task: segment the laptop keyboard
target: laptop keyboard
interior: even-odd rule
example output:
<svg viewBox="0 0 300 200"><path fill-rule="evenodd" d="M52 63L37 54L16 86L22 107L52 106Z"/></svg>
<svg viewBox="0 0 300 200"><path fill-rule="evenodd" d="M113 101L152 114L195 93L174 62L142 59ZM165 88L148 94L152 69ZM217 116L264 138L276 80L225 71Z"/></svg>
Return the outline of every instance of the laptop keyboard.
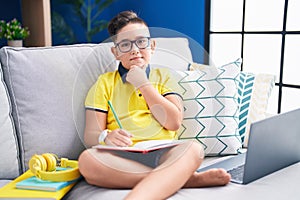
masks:
<svg viewBox="0 0 300 200"><path fill-rule="evenodd" d="M232 169L228 170L228 172L231 176L232 181L233 180L236 180L240 182L242 182L243 178L244 170L244 165L243 165L236 167Z"/></svg>

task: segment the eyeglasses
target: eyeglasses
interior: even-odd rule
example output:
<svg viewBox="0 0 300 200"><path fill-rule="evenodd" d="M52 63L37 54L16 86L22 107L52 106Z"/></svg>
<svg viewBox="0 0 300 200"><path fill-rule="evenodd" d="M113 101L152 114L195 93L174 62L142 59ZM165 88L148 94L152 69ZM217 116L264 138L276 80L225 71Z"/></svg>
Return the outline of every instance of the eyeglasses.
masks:
<svg viewBox="0 0 300 200"><path fill-rule="evenodd" d="M150 37L144 37L140 38L136 40L124 40L116 44L115 46L118 47L119 51L123 53L126 53L132 50L133 44L133 43L140 49L144 49L148 47L150 43Z"/></svg>

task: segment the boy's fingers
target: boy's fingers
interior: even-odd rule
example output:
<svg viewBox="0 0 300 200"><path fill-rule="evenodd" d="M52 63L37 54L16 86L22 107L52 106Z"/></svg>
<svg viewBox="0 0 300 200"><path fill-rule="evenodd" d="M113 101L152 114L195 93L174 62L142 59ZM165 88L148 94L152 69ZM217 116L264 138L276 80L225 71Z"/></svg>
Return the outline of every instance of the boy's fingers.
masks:
<svg viewBox="0 0 300 200"><path fill-rule="evenodd" d="M120 129L119 133L123 135L131 138L132 137L134 136L129 132L126 131L122 129Z"/></svg>
<svg viewBox="0 0 300 200"><path fill-rule="evenodd" d="M132 144L132 141L126 136L121 136L116 138L115 143L117 146L128 146Z"/></svg>

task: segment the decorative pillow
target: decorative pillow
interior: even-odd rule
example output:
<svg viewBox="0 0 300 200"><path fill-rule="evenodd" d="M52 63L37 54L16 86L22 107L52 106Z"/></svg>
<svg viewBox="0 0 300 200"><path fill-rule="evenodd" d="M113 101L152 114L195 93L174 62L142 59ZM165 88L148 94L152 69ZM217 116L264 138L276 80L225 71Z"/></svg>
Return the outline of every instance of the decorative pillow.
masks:
<svg viewBox="0 0 300 200"><path fill-rule="evenodd" d="M237 89L237 79L239 75L241 60L235 61L218 68L210 66L191 64L194 71L185 71L178 72L180 79L178 83L182 89L181 93L183 97L184 111L184 117L182 125L178 132L178 139L193 139L198 141L203 145L207 156L215 156L237 154L242 147L242 144L238 129L238 119L239 111Z"/></svg>
<svg viewBox="0 0 300 200"><path fill-rule="evenodd" d="M244 72L241 72L238 79L238 100L240 109L239 112L239 133L241 137L244 147L247 147L250 125L251 123L266 118L266 112L270 95L272 90L275 83L275 76L268 74L256 74Z"/></svg>
<svg viewBox="0 0 300 200"><path fill-rule="evenodd" d="M254 74L250 73L241 72L238 79L238 101L240 110L239 111L239 133L241 137L242 142L244 142L245 137L246 133L246 126L247 124L249 111L250 103L255 76Z"/></svg>

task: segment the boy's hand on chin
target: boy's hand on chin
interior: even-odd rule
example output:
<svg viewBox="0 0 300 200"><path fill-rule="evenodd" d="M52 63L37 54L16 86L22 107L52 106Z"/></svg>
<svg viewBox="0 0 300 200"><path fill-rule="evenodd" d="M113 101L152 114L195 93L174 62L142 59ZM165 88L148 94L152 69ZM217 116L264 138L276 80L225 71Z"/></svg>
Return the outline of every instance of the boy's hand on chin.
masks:
<svg viewBox="0 0 300 200"><path fill-rule="evenodd" d="M145 85L149 84L149 80L148 79L145 71L146 67L141 67L134 65L132 66L131 66L128 72L126 77L126 81L133 85L135 88L139 88Z"/></svg>

